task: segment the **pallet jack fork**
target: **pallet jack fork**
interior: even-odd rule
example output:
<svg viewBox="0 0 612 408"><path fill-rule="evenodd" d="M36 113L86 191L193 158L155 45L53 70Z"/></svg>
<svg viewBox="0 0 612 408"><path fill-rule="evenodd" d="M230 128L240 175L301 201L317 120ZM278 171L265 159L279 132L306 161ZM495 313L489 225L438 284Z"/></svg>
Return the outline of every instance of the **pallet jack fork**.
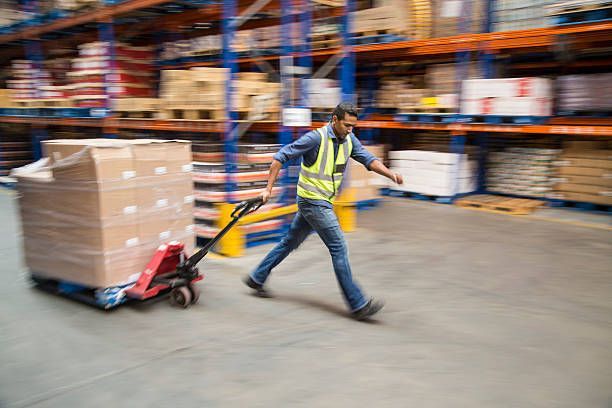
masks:
<svg viewBox="0 0 612 408"><path fill-rule="evenodd" d="M164 293L170 292L170 300L172 304L184 308L198 301L200 292L195 283L203 279L203 275L199 272L197 265L207 254L212 247L244 216L257 210L263 203L260 197L243 201L236 206L231 215L232 220L212 239L195 254L188 257L184 250L184 244L178 241L173 241L159 246L154 255L133 287L125 291L127 297L140 300L144 300L155 297Z"/></svg>

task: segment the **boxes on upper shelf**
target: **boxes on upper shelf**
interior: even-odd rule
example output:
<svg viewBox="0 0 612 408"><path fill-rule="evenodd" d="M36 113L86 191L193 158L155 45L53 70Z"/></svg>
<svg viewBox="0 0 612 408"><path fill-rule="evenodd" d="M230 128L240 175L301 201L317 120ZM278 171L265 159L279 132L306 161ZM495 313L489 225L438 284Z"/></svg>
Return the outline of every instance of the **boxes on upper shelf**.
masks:
<svg viewBox="0 0 612 408"><path fill-rule="evenodd" d="M551 81L545 78L505 78L503 79L475 79L462 81L461 108L461 113L468 115L492 115L515 116L552 116L552 92Z"/></svg>

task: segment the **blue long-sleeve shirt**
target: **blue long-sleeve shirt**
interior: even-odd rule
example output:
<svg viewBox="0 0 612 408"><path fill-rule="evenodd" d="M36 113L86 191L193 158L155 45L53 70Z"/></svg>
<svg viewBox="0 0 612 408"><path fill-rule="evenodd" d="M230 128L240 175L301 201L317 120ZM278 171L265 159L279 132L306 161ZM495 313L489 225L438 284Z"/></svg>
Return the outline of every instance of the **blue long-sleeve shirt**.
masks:
<svg viewBox="0 0 612 408"><path fill-rule="evenodd" d="M316 161L321 143L321 136L318 132L313 130L305 134L290 144L283 147L274 155L274 159L283 164L292 159L301 157L306 167L312 166ZM352 148L351 157L369 169L371 163L378 159L373 155L367 151L352 132L347 136L352 138ZM339 146L336 135L334 134L332 126L328 123L327 127L328 133L334 141L334 158L337 157ZM315 200L298 197L298 202L302 200L312 204L333 207L330 203L324 200Z"/></svg>

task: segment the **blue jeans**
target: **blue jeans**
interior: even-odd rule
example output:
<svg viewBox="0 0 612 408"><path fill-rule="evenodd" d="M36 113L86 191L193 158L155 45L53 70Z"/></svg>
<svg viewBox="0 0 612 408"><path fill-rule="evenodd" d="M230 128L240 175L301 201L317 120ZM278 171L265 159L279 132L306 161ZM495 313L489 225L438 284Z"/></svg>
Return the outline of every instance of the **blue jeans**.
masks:
<svg viewBox="0 0 612 408"><path fill-rule="evenodd" d="M366 305L367 301L357 283L353 280L348 257L348 249L344 237L333 209L303 202L298 202L298 211L290 227L288 234L273 248L250 276L257 283L263 285L274 267L275 267L303 242L312 231L316 231L327 247L331 256L336 277L345 299L351 311L358 310Z"/></svg>

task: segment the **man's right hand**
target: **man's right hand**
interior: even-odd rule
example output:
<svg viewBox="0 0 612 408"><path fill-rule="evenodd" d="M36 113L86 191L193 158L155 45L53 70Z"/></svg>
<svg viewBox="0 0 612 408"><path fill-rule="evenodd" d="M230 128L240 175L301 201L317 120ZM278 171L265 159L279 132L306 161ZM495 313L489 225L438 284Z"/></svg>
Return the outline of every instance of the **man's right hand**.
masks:
<svg viewBox="0 0 612 408"><path fill-rule="evenodd" d="M266 189L262 192L261 197L263 204L266 204L270 198L271 196L271 191L270 191Z"/></svg>

